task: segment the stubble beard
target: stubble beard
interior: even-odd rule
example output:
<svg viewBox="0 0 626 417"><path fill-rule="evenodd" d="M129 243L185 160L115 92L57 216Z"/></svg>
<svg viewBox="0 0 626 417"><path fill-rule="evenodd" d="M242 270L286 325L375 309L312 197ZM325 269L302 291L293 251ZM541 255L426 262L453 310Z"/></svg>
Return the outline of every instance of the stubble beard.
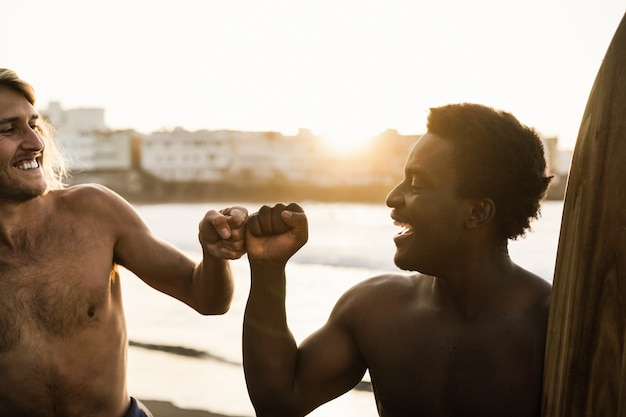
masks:
<svg viewBox="0 0 626 417"><path fill-rule="evenodd" d="M4 189L0 189L0 202L11 203L23 203L31 200L40 196L44 194L47 189L47 185L44 181L43 183L36 187L20 187L8 190Z"/></svg>

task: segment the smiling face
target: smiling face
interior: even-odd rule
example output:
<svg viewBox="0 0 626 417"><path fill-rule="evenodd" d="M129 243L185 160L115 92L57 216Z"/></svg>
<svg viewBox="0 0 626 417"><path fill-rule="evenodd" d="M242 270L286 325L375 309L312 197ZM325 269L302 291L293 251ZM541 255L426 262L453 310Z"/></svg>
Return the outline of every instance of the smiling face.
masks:
<svg viewBox="0 0 626 417"><path fill-rule="evenodd" d="M406 162L404 180L391 191L387 198L387 205L392 208L392 217L397 225L405 230L394 238L397 249L394 260L400 269L417 271L431 275L440 275L445 268L452 267L454 260L466 246L465 240L466 232L465 223L467 215L471 209L469 200L459 197L456 190L457 180L454 159L453 143L427 132L414 146Z"/></svg>
<svg viewBox="0 0 626 417"><path fill-rule="evenodd" d="M16 202L25 201L40 195L45 191L47 186L41 166L44 147L44 142L41 136L40 122L38 113L24 96L11 88L0 86L0 202Z"/></svg>

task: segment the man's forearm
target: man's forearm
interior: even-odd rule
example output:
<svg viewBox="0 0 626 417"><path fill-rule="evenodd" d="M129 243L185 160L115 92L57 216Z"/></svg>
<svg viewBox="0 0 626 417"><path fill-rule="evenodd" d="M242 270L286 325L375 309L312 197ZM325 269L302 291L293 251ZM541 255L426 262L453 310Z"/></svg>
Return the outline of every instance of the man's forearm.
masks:
<svg viewBox="0 0 626 417"><path fill-rule="evenodd" d="M251 290L244 317L243 340L243 356L246 379L251 399L257 411L269 408L284 409L288 406L293 395L297 358L297 346L295 340L288 327L285 308L285 284L284 269L278 274L274 271L262 267L256 268L251 264L252 276Z"/></svg>
<svg viewBox="0 0 626 417"><path fill-rule="evenodd" d="M202 262L195 267L193 281L193 288L195 304L194 308L203 314L222 314L229 310L231 304L234 290L234 285L230 265L228 260L205 255Z"/></svg>

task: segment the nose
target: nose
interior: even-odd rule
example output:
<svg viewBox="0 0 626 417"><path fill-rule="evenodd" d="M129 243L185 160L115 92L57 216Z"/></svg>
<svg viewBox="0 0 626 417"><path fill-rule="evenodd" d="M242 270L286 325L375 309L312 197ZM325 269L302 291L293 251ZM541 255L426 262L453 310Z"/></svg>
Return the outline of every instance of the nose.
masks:
<svg viewBox="0 0 626 417"><path fill-rule="evenodd" d="M386 198L386 205L391 208L396 207L397 207L402 204L403 200L402 196L399 190L402 184L403 183L400 183L394 187L388 194Z"/></svg>
<svg viewBox="0 0 626 417"><path fill-rule="evenodd" d="M45 142L40 132L37 130L29 127L26 132L24 139L21 146L27 150L42 151L45 147Z"/></svg>

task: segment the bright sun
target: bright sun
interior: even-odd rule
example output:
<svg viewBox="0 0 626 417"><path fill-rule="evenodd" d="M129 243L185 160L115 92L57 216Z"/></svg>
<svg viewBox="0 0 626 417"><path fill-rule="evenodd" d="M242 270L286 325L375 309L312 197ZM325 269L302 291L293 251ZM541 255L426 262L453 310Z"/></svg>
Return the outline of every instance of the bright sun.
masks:
<svg viewBox="0 0 626 417"><path fill-rule="evenodd" d="M345 156L360 151L370 139L374 137L376 134L362 130L354 129L336 129L331 132L325 132L320 135L326 149L333 154L340 156Z"/></svg>

